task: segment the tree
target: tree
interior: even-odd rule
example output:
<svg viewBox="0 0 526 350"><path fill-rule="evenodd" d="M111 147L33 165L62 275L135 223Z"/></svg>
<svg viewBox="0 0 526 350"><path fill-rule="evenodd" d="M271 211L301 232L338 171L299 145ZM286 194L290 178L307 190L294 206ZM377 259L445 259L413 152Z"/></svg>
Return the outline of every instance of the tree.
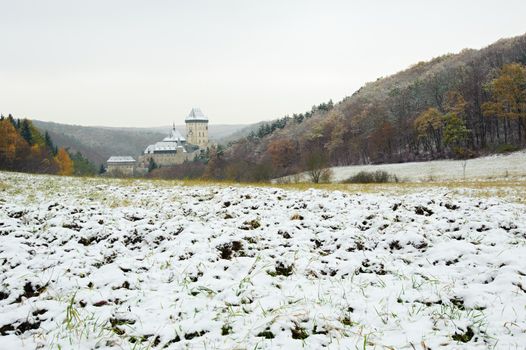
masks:
<svg viewBox="0 0 526 350"><path fill-rule="evenodd" d="M70 157L67 151L63 148L59 148L56 157L55 155L55 159L58 164L59 169L58 171L58 175L72 175L74 170L73 166L73 162Z"/></svg>
<svg viewBox="0 0 526 350"><path fill-rule="evenodd" d="M73 162L73 166L74 170L73 174L79 176L92 176L96 174L97 170L96 166L92 163L79 152L78 151L74 154L70 154L70 157Z"/></svg>
<svg viewBox="0 0 526 350"><path fill-rule="evenodd" d="M29 122L27 119L23 119L23 120L20 127L20 132L21 136L25 139L28 144L32 145L33 143L33 139Z"/></svg>
<svg viewBox="0 0 526 350"><path fill-rule="evenodd" d="M296 143L289 139L278 139L280 140L275 140L270 143L267 148L267 151L271 157L273 167L281 171L291 165L293 161L297 158L297 150Z"/></svg>
<svg viewBox="0 0 526 350"><path fill-rule="evenodd" d="M148 172L154 171L153 170L158 168L158 166L152 157L151 159L150 157L148 167Z"/></svg>
<svg viewBox="0 0 526 350"><path fill-rule="evenodd" d="M461 147L462 144L465 143L466 139L470 132L467 128L463 120L453 113L448 113L444 118L445 124L443 134L444 140L444 144L453 147L453 151L457 154L463 153Z"/></svg>
<svg viewBox="0 0 526 350"><path fill-rule="evenodd" d="M209 159L206 165L205 171L204 172L203 177L209 179L223 179L223 170L224 164L222 148L216 146L212 146L209 150Z"/></svg>
<svg viewBox="0 0 526 350"><path fill-rule="evenodd" d="M449 113L453 113L462 118L464 117L467 106L467 103L461 93L457 91L450 91L446 94L445 105L445 110Z"/></svg>
<svg viewBox="0 0 526 350"><path fill-rule="evenodd" d="M56 146L54 144L48 132L49 131L45 131L44 140L44 142L48 149L54 156L56 155L58 150Z"/></svg>
<svg viewBox="0 0 526 350"><path fill-rule="evenodd" d="M315 183L324 182L329 182L332 175L332 171L327 167L327 159L324 153L317 150L310 153L306 156L304 161L308 176L311 181Z"/></svg>
<svg viewBox="0 0 526 350"><path fill-rule="evenodd" d="M437 153L440 153L442 149L442 138L443 116L436 108L431 107L422 113L415 119L414 124L417 131L419 137L426 139L431 140L431 144L434 144Z"/></svg>
<svg viewBox="0 0 526 350"><path fill-rule="evenodd" d="M503 124L505 143L508 143L508 137L510 133L510 122L515 121L517 125L517 133L518 141L522 144L525 133L526 109L526 67L517 63L511 63L503 66L500 71L499 76L490 82L487 87L492 97L490 101L483 104L483 111L485 116L490 117L496 117L503 120Z"/></svg>
<svg viewBox="0 0 526 350"><path fill-rule="evenodd" d="M25 140L20 136L15 127L11 115L7 119L0 121L0 168L10 170L19 170L18 167L22 165L25 160L29 155L30 151L29 146Z"/></svg>
<svg viewBox="0 0 526 350"><path fill-rule="evenodd" d="M104 166L104 164L100 164L99 170L99 174L103 174L107 171L106 170Z"/></svg>

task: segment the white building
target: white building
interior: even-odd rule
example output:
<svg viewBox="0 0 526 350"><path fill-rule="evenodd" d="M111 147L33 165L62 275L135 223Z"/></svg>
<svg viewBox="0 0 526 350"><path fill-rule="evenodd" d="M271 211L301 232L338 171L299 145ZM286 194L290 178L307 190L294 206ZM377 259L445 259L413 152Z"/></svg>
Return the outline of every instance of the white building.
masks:
<svg viewBox="0 0 526 350"><path fill-rule="evenodd" d="M136 163L135 159L130 156L111 156L107 161L107 165L106 174L114 176L134 176L134 170Z"/></svg>

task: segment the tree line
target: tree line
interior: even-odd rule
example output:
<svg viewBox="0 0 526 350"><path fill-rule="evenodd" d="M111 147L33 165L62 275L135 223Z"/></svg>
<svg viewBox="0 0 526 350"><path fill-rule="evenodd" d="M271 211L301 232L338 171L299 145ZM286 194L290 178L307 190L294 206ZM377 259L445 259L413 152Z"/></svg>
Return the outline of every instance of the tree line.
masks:
<svg viewBox="0 0 526 350"><path fill-rule="evenodd" d="M26 119L16 119L10 114L8 117L0 116L0 169L3 170L50 174L67 175L93 175L97 173L97 168L79 152L70 154L68 150L64 148L60 148L56 146L47 131L43 134L36 128L30 120Z"/></svg>

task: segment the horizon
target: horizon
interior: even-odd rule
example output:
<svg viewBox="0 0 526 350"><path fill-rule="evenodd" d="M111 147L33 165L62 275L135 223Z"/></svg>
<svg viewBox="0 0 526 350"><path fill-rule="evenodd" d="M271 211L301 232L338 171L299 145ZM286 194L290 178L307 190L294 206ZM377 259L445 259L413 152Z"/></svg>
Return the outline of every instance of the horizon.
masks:
<svg viewBox="0 0 526 350"><path fill-rule="evenodd" d="M526 4L511 0L505 8L489 1L457 4L451 1L421 5L417 0L394 4L387 2L359 5L337 0L328 4L293 1L285 4L275 1L248 5L240 1L229 1L227 6L209 1L169 4L156 2L144 6L139 2L113 2L109 5L99 1L74 6L65 1L57 0L44 4L30 1L0 2L5 18L0 24L0 31L11 34L2 41L6 54L0 58L0 77L4 83L0 86L0 107L4 115L86 127L115 127L154 128L182 122L193 105L199 106L213 125L253 124L307 111L314 105L331 100L336 104L369 82L395 74L418 62L465 49L481 49L500 39L522 35L525 31L522 17ZM448 11L455 4L455 13ZM401 22L397 15L405 17Z"/></svg>

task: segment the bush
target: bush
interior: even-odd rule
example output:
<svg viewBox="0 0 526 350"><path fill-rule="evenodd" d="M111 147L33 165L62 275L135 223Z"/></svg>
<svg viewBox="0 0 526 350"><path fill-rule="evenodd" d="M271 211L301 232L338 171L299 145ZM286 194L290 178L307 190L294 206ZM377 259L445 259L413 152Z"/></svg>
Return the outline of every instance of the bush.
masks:
<svg viewBox="0 0 526 350"><path fill-rule="evenodd" d="M334 175L332 169L328 168L324 168L322 172L320 178L320 183L330 183Z"/></svg>
<svg viewBox="0 0 526 350"><path fill-rule="evenodd" d="M373 172L361 171L355 175L342 182L345 183L381 183L396 182L400 182L396 175L390 174L387 172L382 170L378 170Z"/></svg>
<svg viewBox="0 0 526 350"><path fill-rule="evenodd" d="M509 153L517 151L521 148L518 147L510 144L500 144L496 149L496 153Z"/></svg>

